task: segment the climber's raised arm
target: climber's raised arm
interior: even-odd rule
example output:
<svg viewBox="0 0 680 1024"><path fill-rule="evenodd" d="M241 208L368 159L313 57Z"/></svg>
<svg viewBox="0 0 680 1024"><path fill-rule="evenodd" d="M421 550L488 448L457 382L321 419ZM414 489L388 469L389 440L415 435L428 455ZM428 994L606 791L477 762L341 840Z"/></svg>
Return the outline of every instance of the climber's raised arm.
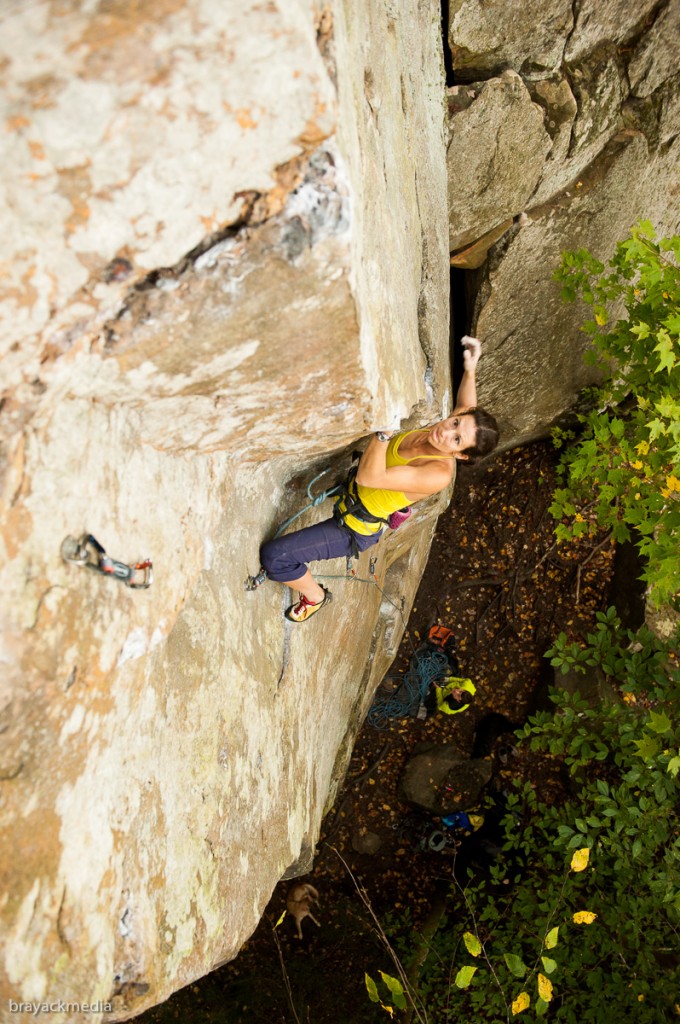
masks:
<svg viewBox="0 0 680 1024"><path fill-rule="evenodd" d="M462 338L464 369L464 373L456 395L456 404L452 413L456 414L477 406L476 378L476 368L481 355L481 343L478 339L468 336Z"/></svg>

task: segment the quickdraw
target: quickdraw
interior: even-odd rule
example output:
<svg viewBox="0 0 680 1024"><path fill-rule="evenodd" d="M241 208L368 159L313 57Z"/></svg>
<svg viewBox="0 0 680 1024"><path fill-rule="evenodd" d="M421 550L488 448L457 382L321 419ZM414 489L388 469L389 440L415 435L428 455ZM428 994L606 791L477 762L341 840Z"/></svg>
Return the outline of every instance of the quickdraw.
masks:
<svg viewBox="0 0 680 1024"><path fill-rule="evenodd" d="M246 591L253 591L259 588L268 578L268 573L264 567L261 566L257 574L248 576L243 584Z"/></svg>
<svg viewBox="0 0 680 1024"><path fill-rule="evenodd" d="M131 565L110 558L103 547L93 535L85 533L78 539L69 535L63 541L61 547L61 556L64 561L90 570L99 574L119 580L132 589L147 589L153 583L153 567L151 559L147 559Z"/></svg>

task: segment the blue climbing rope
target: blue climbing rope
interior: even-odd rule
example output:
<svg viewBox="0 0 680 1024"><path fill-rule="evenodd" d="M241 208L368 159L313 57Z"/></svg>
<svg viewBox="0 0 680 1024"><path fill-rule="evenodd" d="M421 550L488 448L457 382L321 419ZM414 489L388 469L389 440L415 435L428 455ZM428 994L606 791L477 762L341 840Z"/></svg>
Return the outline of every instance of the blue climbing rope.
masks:
<svg viewBox="0 0 680 1024"><path fill-rule="evenodd" d="M318 495L314 496L311 491L314 484L323 476L330 471L331 467L327 467L311 480L307 487L307 495L309 499L309 503L283 523L274 535L275 540L299 517L311 508L317 507L330 497L339 493L342 489L342 483L338 483L331 488L323 491Z"/></svg>
<svg viewBox="0 0 680 1024"><path fill-rule="evenodd" d="M389 719L411 716L416 716L421 704L424 700L431 685L436 679L440 679L450 671L449 659L444 652L433 648L428 645L416 649L410 663L409 667L397 689L391 694L377 696L368 713L367 720L373 727L380 731L387 729Z"/></svg>
<svg viewBox="0 0 680 1024"><path fill-rule="evenodd" d="M312 493L311 488L320 478L330 471L331 467L327 467L310 481L307 487L308 504L301 509L279 526L273 539L278 539L290 525L311 508L319 506L330 497L340 493L343 487L343 483L337 483L331 488L324 490L315 497ZM244 586L247 591L257 590L268 578L265 568L261 567L254 576L248 576L244 582Z"/></svg>

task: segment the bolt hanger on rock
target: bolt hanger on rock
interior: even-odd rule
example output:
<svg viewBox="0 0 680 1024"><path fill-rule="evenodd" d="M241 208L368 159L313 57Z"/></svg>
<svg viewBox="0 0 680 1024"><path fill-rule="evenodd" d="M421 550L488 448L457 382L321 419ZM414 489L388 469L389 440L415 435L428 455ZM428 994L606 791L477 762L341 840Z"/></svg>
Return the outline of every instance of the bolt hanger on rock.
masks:
<svg viewBox="0 0 680 1024"><path fill-rule="evenodd" d="M119 580L132 589L147 589L153 583L153 565L149 558L131 565L110 558L103 547L93 535L85 533L78 540L69 534L61 544L61 555L64 562L72 563L102 575Z"/></svg>

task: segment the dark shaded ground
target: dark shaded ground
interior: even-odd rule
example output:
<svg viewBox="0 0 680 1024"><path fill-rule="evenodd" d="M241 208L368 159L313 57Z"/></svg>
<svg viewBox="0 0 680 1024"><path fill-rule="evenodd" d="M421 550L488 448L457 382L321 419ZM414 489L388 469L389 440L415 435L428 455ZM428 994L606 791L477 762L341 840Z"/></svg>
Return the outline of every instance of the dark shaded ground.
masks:
<svg viewBox="0 0 680 1024"><path fill-rule="evenodd" d="M461 671L476 681L478 700L468 712L453 716L436 715L424 723L413 719L393 720L384 732L365 726L358 738L343 791L325 822L313 873L308 878L321 893L320 929L306 919L302 943L294 937L294 923L288 915L277 926L290 882L278 885L260 925L237 959L138 1018L147 1024L184 1020L230 1024L369 1024L390 1019L367 999L363 973L395 972L357 885L361 886L379 922L408 909L416 926L426 918L434 893L451 874L451 855L416 852L411 841L400 838L398 827L410 809L398 799L398 780L412 748L420 742L455 742L465 754L471 754L476 725L489 712L498 712L520 724L537 704L545 704L550 671L543 655L559 632L591 625L595 611L607 607L613 548L596 537L568 546L555 544L549 505L554 483L555 455L549 443L539 443L502 454L491 462L459 473L453 505L441 518L428 565L391 676L405 671L413 650L435 620L449 626L456 635ZM560 796L560 780L528 751L500 758L498 742L492 754L496 781L512 775L530 780L547 802ZM353 846L370 832L381 840L377 854L358 853Z"/></svg>

